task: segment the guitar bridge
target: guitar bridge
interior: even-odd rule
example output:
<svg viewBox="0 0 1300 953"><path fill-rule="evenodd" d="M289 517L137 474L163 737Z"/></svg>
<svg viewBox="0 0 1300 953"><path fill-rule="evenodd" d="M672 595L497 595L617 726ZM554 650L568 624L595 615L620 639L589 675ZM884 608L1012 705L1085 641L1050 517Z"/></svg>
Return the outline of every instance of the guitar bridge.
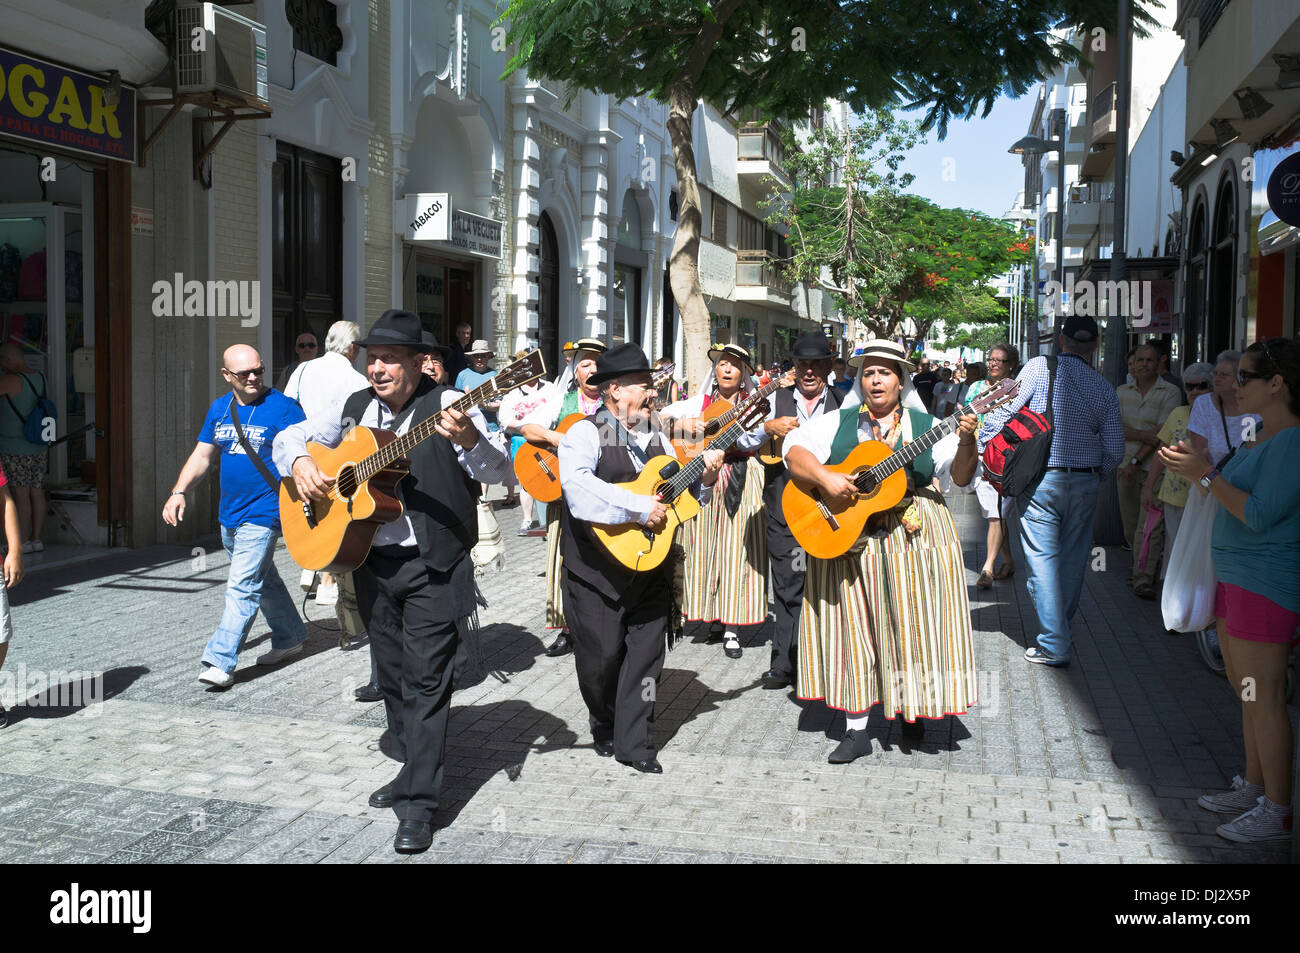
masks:
<svg viewBox="0 0 1300 953"><path fill-rule="evenodd" d="M838 531L840 527L834 515L825 504L818 493L814 491L815 504L818 511L827 522L832 530Z"/></svg>

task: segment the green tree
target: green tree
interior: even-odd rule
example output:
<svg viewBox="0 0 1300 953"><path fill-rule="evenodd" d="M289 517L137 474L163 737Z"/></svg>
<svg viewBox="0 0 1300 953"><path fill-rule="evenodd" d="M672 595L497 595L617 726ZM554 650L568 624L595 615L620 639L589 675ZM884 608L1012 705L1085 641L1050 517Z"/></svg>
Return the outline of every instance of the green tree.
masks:
<svg viewBox="0 0 1300 953"><path fill-rule="evenodd" d="M995 298L995 288L984 286L965 290L950 303L921 305L911 316L919 326L924 322L927 329L942 325L946 336L933 341L933 346L941 350L963 347L986 351L999 342L1007 339L1009 332L1009 315L1007 305Z"/></svg>
<svg viewBox="0 0 1300 953"><path fill-rule="evenodd" d="M517 70L620 97L649 95L667 103L680 204L679 220L670 259L670 284L684 321L689 379L702 380L709 329L707 308L699 286L697 265L701 220L691 119L701 98L733 116L751 108L775 118L797 119L832 97L858 110L895 104L926 109L925 122L945 134L949 118L988 114L999 95L1019 96L1060 63L1080 60L1079 52L1049 31L1062 22L1114 27L1117 7L1113 0L1018 0L1014 3L938 0L922 7L913 0L840 0L811 4L781 4L760 0L505 0L500 22L508 25L506 41L515 46L505 75ZM1139 0L1133 4L1137 31L1154 22Z"/></svg>

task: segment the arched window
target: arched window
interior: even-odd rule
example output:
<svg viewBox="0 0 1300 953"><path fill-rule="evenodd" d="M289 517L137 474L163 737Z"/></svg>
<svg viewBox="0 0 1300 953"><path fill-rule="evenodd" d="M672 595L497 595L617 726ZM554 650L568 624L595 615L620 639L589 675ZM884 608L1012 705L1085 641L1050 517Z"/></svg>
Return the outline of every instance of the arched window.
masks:
<svg viewBox="0 0 1300 953"><path fill-rule="evenodd" d="M628 189L624 196L617 236L617 243L626 247L638 250L642 250L642 226L639 206L631 189Z"/></svg>
<svg viewBox="0 0 1300 953"><path fill-rule="evenodd" d="M1215 201L1212 230L1208 251L1208 286L1205 331L1206 356L1211 356L1231 346L1235 321L1235 304L1237 296L1236 252L1237 248L1237 225L1235 179L1228 174L1221 181Z"/></svg>
<svg viewBox="0 0 1300 953"><path fill-rule="evenodd" d="M1204 326L1207 309L1206 302L1207 250L1206 205L1203 198L1198 197L1194 205L1188 234L1184 326L1184 353L1198 360L1205 360L1204 337Z"/></svg>
<svg viewBox="0 0 1300 953"><path fill-rule="evenodd" d="M558 243L555 229L549 215L543 212L538 221L539 238L538 313L538 346L548 369L559 367L559 335L558 331L559 309L559 274L560 268Z"/></svg>

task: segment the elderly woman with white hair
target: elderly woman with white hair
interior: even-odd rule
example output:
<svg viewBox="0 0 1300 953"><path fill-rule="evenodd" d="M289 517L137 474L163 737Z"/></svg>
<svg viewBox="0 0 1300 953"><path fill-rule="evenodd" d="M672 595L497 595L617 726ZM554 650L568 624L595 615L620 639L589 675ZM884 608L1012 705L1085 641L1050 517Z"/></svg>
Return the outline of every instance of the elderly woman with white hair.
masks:
<svg viewBox="0 0 1300 953"><path fill-rule="evenodd" d="M1212 376L1213 392L1194 398L1187 429L1190 447L1210 464L1220 468L1245 440L1253 441L1260 419L1259 415L1238 412L1236 379L1242 352L1237 350L1225 350L1217 356Z"/></svg>
<svg viewBox="0 0 1300 953"><path fill-rule="evenodd" d="M869 519L862 539L845 555L830 560L809 559L799 634L798 698L820 700L847 715L847 734L829 758L831 763L848 763L871 751L866 729L870 708L880 704L887 719L903 716L905 736L915 739L924 734L919 718L938 719L965 712L976 700L976 671L962 548L942 493L951 484L967 487L976 473L975 415L965 413L956 434L950 434L905 466L908 491L898 506ZM903 349L892 341L875 340L852 362L861 372L840 410L805 423L786 438L784 460L796 482L817 487L825 499L850 502L858 493L852 478L826 466L843 461L863 440L879 440L895 450L921 437L938 422L924 410L909 378L914 368Z"/></svg>

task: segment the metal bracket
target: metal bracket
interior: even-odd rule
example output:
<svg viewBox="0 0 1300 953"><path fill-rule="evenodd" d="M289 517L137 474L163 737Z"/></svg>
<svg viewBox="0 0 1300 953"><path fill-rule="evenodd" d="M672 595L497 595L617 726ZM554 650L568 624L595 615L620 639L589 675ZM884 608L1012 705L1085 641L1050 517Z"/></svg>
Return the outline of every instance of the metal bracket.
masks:
<svg viewBox="0 0 1300 953"><path fill-rule="evenodd" d="M166 128L185 106L201 107L213 111L216 115L192 117L192 136L193 178L198 180L200 168L235 122L270 118L272 110L258 101L228 93L207 92L174 94L171 98L154 100L139 100L137 106L137 129L140 142L138 162L140 168L145 168L148 151ZM151 107L169 107L167 113L151 134L145 135L145 109ZM203 123L222 123L221 127L211 141L205 146L201 144L200 130Z"/></svg>

